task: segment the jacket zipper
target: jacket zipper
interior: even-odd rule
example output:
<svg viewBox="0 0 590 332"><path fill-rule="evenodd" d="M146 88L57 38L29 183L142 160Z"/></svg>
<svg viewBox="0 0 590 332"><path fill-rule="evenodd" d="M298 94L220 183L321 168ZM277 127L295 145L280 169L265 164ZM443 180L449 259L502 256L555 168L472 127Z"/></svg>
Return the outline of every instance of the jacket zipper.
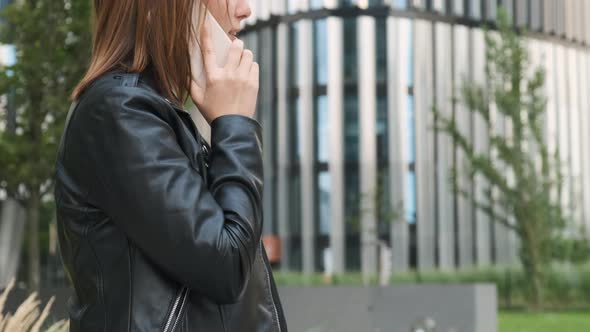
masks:
<svg viewBox="0 0 590 332"><path fill-rule="evenodd" d="M188 288L184 287L180 290L180 291L178 295L176 297L173 306L169 315L166 321L165 328L164 326L163 332L172 332L176 326L177 323L180 315L185 303L186 299L186 295L188 292ZM177 310L178 306L181 302L182 299L182 303L176 319L172 325L173 319ZM169 328L172 326L172 329Z"/></svg>
<svg viewBox="0 0 590 332"><path fill-rule="evenodd" d="M264 257L262 252L260 253L263 259L263 263L265 270L267 279L268 287L270 294L271 301L277 322L278 331L281 332L281 326L279 320L280 319L278 313L274 299L274 297L272 291L272 287L270 279L270 273L263 257ZM264 250L264 248L262 244L262 242L260 242L260 250Z"/></svg>
<svg viewBox="0 0 590 332"><path fill-rule="evenodd" d="M177 317L173 325L172 326L171 332L175 331L176 327L182 316L185 305L188 297L189 291L190 290L186 287L184 288L185 292L184 297L181 303L181 305L179 309Z"/></svg>

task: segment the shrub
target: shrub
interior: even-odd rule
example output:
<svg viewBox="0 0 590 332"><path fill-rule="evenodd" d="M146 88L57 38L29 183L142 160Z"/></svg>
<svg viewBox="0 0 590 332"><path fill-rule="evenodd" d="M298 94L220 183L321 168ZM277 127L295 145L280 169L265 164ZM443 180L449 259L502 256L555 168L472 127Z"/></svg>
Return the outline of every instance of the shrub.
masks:
<svg viewBox="0 0 590 332"><path fill-rule="evenodd" d="M11 280L6 289L0 295L0 332L39 332L47 317L55 298L53 296L41 311L39 307L40 303L36 292L33 292L27 299L22 302L14 313L8 313L4 316L4 306L8 298L8 294L12 291L15 281ZM66 332L69 328L67 321L62 320L55 323L43 331L50 332Z"/></svg>

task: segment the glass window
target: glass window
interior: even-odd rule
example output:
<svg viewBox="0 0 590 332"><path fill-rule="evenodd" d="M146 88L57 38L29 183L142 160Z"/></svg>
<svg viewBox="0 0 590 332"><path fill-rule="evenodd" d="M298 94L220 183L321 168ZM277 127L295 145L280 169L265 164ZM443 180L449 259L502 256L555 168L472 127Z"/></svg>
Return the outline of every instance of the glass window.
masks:
<svg viewBox="0 0 590 332"><path fill-rule="evenodd" d="M445 13L446 11L446 0L432 0L431 8L429 8L433 11L441 13Z"/></svg>
<svg viewBox="0 0 590 332"><path fill-rule="evenodd" d="M464 14L464 0L452 0L453 2L453 14L459 16L463 16Z"/></svg>
<svg viewBox="0 0 590 332"><path fill-rule="evenodd" d="M537 31L541 30L542 26L542 1L545 1L543 0L536 0L531 2L530 6L530 22L531 28L533 31Z"/></svg>
<svg viewBox="0 0 590 332"><path fill-rule="evenodd" d="M471 0L467 2L469 6L469 14L471 18L476 19L480 19L481 17L481 1L483 0Z"/></svg>
<svg viewBox="0 0 590 332"><path fill-rule="evenodd" d="M387 0L368 0L368 3L369 7L383 6Z"/></svg>
<svg viewBox="0 0 590 332"><path fill-rule="evenodd" d="M422 9L422 10L426 8L426 0L411 0L412 5L413 7L418 9Z"/></svg>
<svg viewBox="0 0 590 332"><path fill-rule="evenodd" d="M406 211L405 217L408 223L412 224L416 223L416 179L415 174L413 171L408 174L408 176L406 179L406 183L405 190L404 211Z"/></svg>
<svg viewBox="0 0 590 332"><path fill-rule="evenodd" d="M344 7L355 7L357 4L357 0L341 0L341 6Z"/></svg>
<svg viewBox="0 0 590 332"><path fill-rule="evenodd" d="M391 197L389 168L386 166L379 170L378 177L378 198L377 196L378 202L377 220L378 234L380 239L388 243L390 242L391 224L396 221L391 219L391 214L397 207L391 205Z"/></svg>
<svg viewBox="0 0 590 332"><path fill-rule="evenodd" d="M555 26L555 4L554 0L543 0L543 24L544 28L543 31L547 33L551 33L554 32Z"/></svg>
<svg viewBox="0 0 590 332"><path fill-rule="evenodd" d="M329 151L330 147L329 142L329 124L327 99L327 95L321 95L316 100L316 113L315 111L316 119L316 158L317 162L323 163L327 163L329 160Z"/></svg>
<svg viewBox="0 0 590 332"><path fill-rule="evenodd" d="M376 70L376 78L378 83L383 82L387 82L387 35L386 18L376 18L376 53L377 57Z"/></svg>
<svg viewBox="0 0 590 332"><path fill-rule="evenodd" d="M414 223L416 220L416 179L415 170L413 166L415 163L415 129L414 106L414 97L409 95L408 110L409 114L408 119L408 142L410 142L409 157L410 165L408 165L409 171L406 180L405 210L407 214L405 219L410 223Z"/></svg>
<svg viewBox="0 0 590 332"><path fill-rule="evenodd" d="M409 171L406 177L404 208L406 212L406 220L413 225L416 221L416 178L414 166L415 164L415 128L414 105L414 97L411 93L408 97L408 123L407 140L409 143L409 163L408 167ZM408 87L412 89L414 82L414 53L415 51L413 38L414 40L413 25L409 33L410 35L408 43L408 51L407 55L409 60L408 83Z"/></svg>
<svg viewBox="0 0 590 332"><path fill-rule="evenodd" d="M517 26L522 27L528 26L529 18L529 5L528 1L525 1L521 0L516 2L517 9L516 16L516 20Z"/></svg>
<svg viewBox="0 0 590 332"><path fill-rule="evenodd" d="M415 129L414 106L414 97L409 95L408 106L408 142L410 143L409 150L409 155L410 163L415 163Z"/></svg>
<svg viewBox="0 0 590 332"><path fill-rule="evenodd" d="M313 9L322 9L324 7L323 4L323 0L310 0L310 8ZM275 1L277 0L272 0Z"/></svg>
<svg viewBox="0 0 590 332"><path fill-rule="evenodd" d="M288 87L294 87L298 86L298 71L297 73L298 65L298 51L297 42L299 27L299 23L297 22L290 26L289 31L289 49L288 53L289 59L288 64L289 62L288 74L289 80Z"/></svg>
<svg viewBox="0 0 590 332"><path fill-rule="evenodd" d="M345 18L344 21L344 80L345 84L350 83L356 84L358 77L357 69L358 65L357 60L357 30L356 18Z"/></svg>
<svg viewBox="0 0 590 332"><path fill-rule="evenodd" d="M296 163L299 161L300 153L300 146L298 137L300 100L296 89L298 85L297 79L298 75L297 71L298 67L297 36L298 30L298 22L290 26L288 45L289 66L288 69L288 99L289 129L290 158L291 162Z"/></svg>
<svg viewBox="0 0 590 332"><path fill-rule="evenodd" d="M344 107L344 138L345 142L344 146L345 150L345 161L357 161L359 154L359 137L358 114L358 98L356 94L352 95L346 95L344 99L345 104Z"/></svg>
<svg viewBox="0 0 590 332"><path fill-rule="evenodd" d="M301 108L301 101L298 95L297 97L291 99L289 114L290 116L290 133L291 155L291 160L293 163L297 163L300 161L301 153L301 146L299 137L300 119L299 113Z"/></svg>
<svg viewBox="0 0 590 332"><path fill-rule="evenodd" d="M345 97L345 147L344 186L345 186L344 201L345 230L346 238L346 267L350 270L358 270L360 267L360 258L359 253L360 245L359 241L360 213L360 192L358 157L358 126L354 124L358 123L356 111L358 108L356 95L350 95Z"/></svg>
<svg viewBox="0 0 590 332"><path fill-rule="evenodd" d="M324 171L319 173L317 181L317 190L318 212L317 220L319 220L318 227L318 235L329 235L330 231L330 172Z"/></svg>
<svg viewBox="0 0 590 332"><path fill-rule="evenodd" d="M389 242L390 224L391 220L387 219L390 214L392 208L390 198L389 166L388 115L388 103L387 95L377 95L377 121L376 125L377 135L377 166L378 170L377 189L377 198L378 208L377 212L378 234L382 240Z"/></svg>
<svg viewBox="0 0 590 332"><path fill-rule="evenodd" d="M509 19L513 22L514 20L514 0L500 0L499 4L505 9L508 14Z"/></svg>
<svg viewBox="0 0 590 332"><path fill-rule="evenodd" d="M314 34L315 62L315 80L317 85L327 85L327 72L328 68L327 59L327 36L326 19L315 20L313 27L314 27Z"/></svg>
<svg viewBox="0 0 590 332"><path fill-rule="evenodd" d="M289 14L295 13L299 10L299 6L300 0L287 0L287 10ZM275 1L277 0L272 0Z"/></svg>
<svg viewBox="0 0 590 332"><path fill-rule="evenodd" d="M377 156L378 164L387 164L389 156L388 151L388 114L387 95L380 95L377 99L377 121L376 125L377 137Z"/></svg>
<svg viewBox="0 0 590 332"><path fill-rule="evenodd" d="M408 0L392 0L392 7L396 9L406 9L408 6Z"/></svg>
<svg viewBox="0 0 590 332"><path fill-rule="evenodd" d="M497 0L485 0L486 6L486 10L485 8L486 14L486 20L490 21L494 21L496 18L497 11L497 7L498 3Z"/></svg>
<svg viewBox="0 0 590 332"><path fill-rule="evenodd" d="M301 230L301 218L302 220L301 211L301 184L299 172L293 172L289 178L289 196L290 206L289 210L290 214L289 223L289 233L291 237L290 241L288 242L290 247L288 251L290 256L289 258L290 268L294 270L300 270L302 266Z"/></svg>
<svg viewBox="0 0 590 332"><path fill-rule="evenodd" d="M347 270L356 270L360 269L360 242L359 229L360 225L359 218L360 203L359 186L359 179L358 164L353 162L347 162L345 168L344 182L345 188L345 223L346 245L345 247L346 259L345 265Z"/></svg>

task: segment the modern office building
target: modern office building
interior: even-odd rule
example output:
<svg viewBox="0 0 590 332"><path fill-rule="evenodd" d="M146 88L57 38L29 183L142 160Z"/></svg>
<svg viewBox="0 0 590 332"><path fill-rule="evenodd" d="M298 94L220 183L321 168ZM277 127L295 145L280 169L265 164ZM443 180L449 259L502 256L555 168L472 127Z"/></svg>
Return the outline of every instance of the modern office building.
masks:
<svg viewBox="0 0 590 332"><path fill-rule="evenodd" d="M576 222L587 223L590 219L590 58L590 1L570 0L323 0L260 0L254 2L254 14L248 21L244 40L261 65L261 88L257 115L264 128L265 184L264 233L278 235L282 242L281 267L288 270L323 271L326 251L329 247L330 269L337 273L347 270L377 271L376 238L392 246L394 270L419 269L453 269L458 267L517 264L517 242L515 236L472 205L469 200L453 194L447 177L453 164L452 141L432 130L431 107L435 104L445 113L468 114L462 105L451 102L464 78L484 82L485 43L482 23L494 21L499 6L506 7L516 26L529 29L527 41L533 64L546 67L547 137L550 147L561 146L561 159L569 163L563 203L575 209ZM482 124L461 116L458 125L472 135L478 149L487 149ZM484 182L464 183L477 195L483 195ZM401 212L401 221L388 222L389 207ZM506 124L498 122L496 130L507 131Z"/></svg>

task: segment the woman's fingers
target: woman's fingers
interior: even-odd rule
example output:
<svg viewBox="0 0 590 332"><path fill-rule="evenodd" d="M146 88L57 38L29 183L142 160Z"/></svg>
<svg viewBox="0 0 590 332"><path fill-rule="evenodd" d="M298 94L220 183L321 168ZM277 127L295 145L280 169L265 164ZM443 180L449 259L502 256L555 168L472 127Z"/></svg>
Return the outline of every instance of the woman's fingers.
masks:
<svg viewBox="0 0 590 332"><path fill-rule="evenodd" d="M251 66L251 67L248 78L249 82L251 83L253 87L258 88L259 84L259 66L257 62L253 62Z"/></svg>
<svg viewBox="0 0 590 332"><path fill-rule="evenodd" d="M251 50L247 49L242 52L242 55L240 63L238 69L238 75L241 77L247 77L251 69L251 68L253 61L253 54Z"/></svg>
<svg viewBox="0 0 590 332"><path fill-rule="evenodd" d="M239 67L244 50L244 45L243 41L239 39L235 39L232 43L229 49L227 58L226 67L226 68L231 69L235 69Z"/></svg>

